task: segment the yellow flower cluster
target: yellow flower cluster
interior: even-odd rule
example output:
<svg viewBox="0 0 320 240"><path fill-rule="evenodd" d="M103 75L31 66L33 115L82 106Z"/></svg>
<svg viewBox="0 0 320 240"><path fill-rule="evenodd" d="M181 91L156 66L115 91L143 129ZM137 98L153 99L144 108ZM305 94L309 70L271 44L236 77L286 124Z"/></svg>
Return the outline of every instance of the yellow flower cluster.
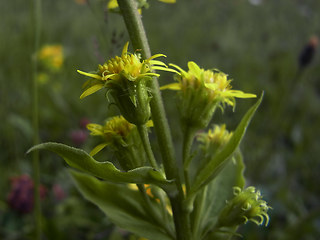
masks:
<svg viewBox="0 0 320 240"><path fill-rule="evenodd" d="M38 58L41 63L47 68L50 70L55 71L61 70L60 69L64 60L63 51L63 47L60 45L44 45L40 50L38 54Z"/></svg>

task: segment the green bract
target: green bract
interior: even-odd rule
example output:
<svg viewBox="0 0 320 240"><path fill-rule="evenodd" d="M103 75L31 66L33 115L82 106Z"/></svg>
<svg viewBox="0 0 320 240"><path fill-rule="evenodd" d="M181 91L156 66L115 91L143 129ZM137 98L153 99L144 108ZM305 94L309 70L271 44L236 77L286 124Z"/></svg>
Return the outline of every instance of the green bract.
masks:
<svg viewBox="0 0 320 240"><path fill-rule="evenodd" d="M253 187L249 187L243 190L238 187L234 187L234 193L235 197L230 201L227 204L220 214L218 223L221 228L225 226L229 227L231 226L235 226L246 223L248 221L252 221L258 225L262 225L264 221L266 227L269 221L269 217L267 212L270 208L267 204L262 198L260 191L258 191Z"/></svg>

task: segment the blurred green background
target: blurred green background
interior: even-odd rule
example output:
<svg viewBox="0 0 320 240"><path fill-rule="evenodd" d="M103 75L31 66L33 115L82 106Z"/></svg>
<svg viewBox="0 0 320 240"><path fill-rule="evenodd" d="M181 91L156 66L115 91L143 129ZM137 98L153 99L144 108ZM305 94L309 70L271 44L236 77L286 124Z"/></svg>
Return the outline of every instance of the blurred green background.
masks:
<svg viewBox="0 0 320 240"><path fill-rule="evenodd" d="M273 209L270 211L271 221L268 227L258 227L250 223L241 228L241 233L248 239L320 239L320 193L319 180L320 162L320 78L319 55L315 47L315 54L310 64L301 69L299 65L299 57L312 36L320 36L320 0L179 0L172 5L150 0L150 8L143 11L143 19L153 53L163 53L168 56L166 62L173 62L185 69L187 61L193 60L204 68L217 68L229 74L234 88L259 95L264 91L264 100L248 130L241 147L245 158L247 183L258 187ZM117 110L105 100L103 91L80 101L81 87L85 80L75 70L92 71L99 64L121 52L122 46L129 39L121 15L109 13L106 8L107 2L100 0L43 1L41 46L51 44L62 45L64 60L60 70L53 71L40 64L40 72L46 74L46 81L39 81L40 132L41 142L56 141L90 150L96 144L95 139L87 138L87 133L82 124L87 121L101 123L107 117L116 114ZM25 174L32 174L30 157L24 154L32 145L32 60L37 56L34 52L34 30L33 5L31 1L24 2L13 0L0 2L0 99L1 103L0 112L0 149L0 239L32 239L33 227L31 214L19 214L9 207L7 200L11 188L10 179ZM126 234L113 227L98 209L80 197L66 173L63 162L53 154L41 153L41 183L47 188L47 195L43 202L46 239L117 239ZM227 122L228 129L233 130L249 106L253 104L254 100L238 100L235 112L228 108L223 116L219 111L214 116L213 123ZM178 153L181 139L174 94L168 91L163 94ZM164 74L160 80L160 86L173 80L170 74ZM59 185L65 195L63 199L58 199L54 187Z"/></svg>

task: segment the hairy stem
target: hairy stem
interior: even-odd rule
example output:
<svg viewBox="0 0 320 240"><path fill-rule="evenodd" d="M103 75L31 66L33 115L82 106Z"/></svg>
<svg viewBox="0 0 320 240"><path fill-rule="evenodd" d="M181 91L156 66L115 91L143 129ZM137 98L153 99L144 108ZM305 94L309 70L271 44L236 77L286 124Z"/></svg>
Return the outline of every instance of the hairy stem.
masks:
<svg viewBox="0 0 320 240"><path fill-rule="evenodd" d="M190 189L190 185L189 166L191 161L191 157L190 154L193 141L195 133L195 130L194 130L188 126L187 125L184 129L183 148L182 154L183 158L182 157L183 161L184 176L186 187L187 194Z"/></svg>
<svg viewBox="0 0 320 240"><path fill-rule="evenodd" d="M150 164L154 169L159 169L159 168L155 159L150 143L148 135L148 130L145 124L143 125L138 125L137 128L141 139Z"/></svg>
<svg viewBox="0 0 320 240"><path fill-rule="evenodd" d="M177 162L175 161L174 148L172 139L162 100L158 83L155 78L150 84L150 88L152 93L152 98L150 103L154 127L157 135L164 168L168 179L175 179L177 191L169 196L172 207L173 214L176 230L177 240L190 240L191 238L189 215L183 208L184 193L182 189L181 179L180 179ZM136 0L119 0L118 3L130 37L133 45L134 49L140 49L143 58L148 58L152 55L150 49L140 14L138 13Z"/></svg>

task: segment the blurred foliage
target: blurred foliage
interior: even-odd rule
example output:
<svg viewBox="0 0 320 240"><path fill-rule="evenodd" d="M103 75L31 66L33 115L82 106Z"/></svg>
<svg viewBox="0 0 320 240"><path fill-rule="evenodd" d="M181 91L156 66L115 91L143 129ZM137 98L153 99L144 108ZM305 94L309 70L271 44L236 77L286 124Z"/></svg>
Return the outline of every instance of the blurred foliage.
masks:
<svg viewBox="0 0 320 240"><path fill-rule="evenodd" d="M169 57L165 60L186 68L187 61L192 60L205 68L217 68L233 77L233 88L258 94L264 89L265 98L248 131L242 147L245 162L248 167L245 173L248 180L256 185L273 208L269 227L265 229L253 227L249 223L240 230L249 239L320 239L320 212L318 179L320 148L320 73L318 52L309 66L299 71L298 56L312 35L320 36L320 0L210 0L181 0L172 6L150 0L150 8L143 11L143 18L153 52L162 52ZM76 145L82 144L87 151L96 143L89 139L75 143L72 132L81 130L81 119L86 118L93 122L102 122L108 116L114 115L117 111L114 106L99 102L102 92L80 101L81 87L84 79L76 73L77 69L88 70L121 51L121 47L128 39L121 17L106 11L107 2L102 0L74 1L43 1L41 45L58 44L64 48L64 62L60 72L48 73L48 80L40 85L40 127L41 141L53 141ZM31 174L30 159L25 153L32 144L31 112L32 82L31 61L37 55L33 51L33 4L13 0L0 2L0 12L2 19L0 23L0 118L4 121L0 126L0 174L0 239L27 239L32 230L32 215L20 216L8 207L6 199L10 189L9 178L24 173ZM98 210L80 198L62 167L64 163L54 155L42 154L41 159L41 181L48 187L59 182L68 192L68 197L60 203L50 203L50 196L43 205L46 231L55 231L55 239L107 239L113 228ZM181 146L181 136L174 96L171 92L163 92L165 102L176 145ZM231 115L232 109L227 110L222 118L227 118L228 128L233 129L244 111L252 102L238 101L235 113ZM122 239L125 234L116 228L109 239ZM212 122L219 123L223 115L217 112ZM160 86L173 80L169 77L160 79Z"/></svg>

